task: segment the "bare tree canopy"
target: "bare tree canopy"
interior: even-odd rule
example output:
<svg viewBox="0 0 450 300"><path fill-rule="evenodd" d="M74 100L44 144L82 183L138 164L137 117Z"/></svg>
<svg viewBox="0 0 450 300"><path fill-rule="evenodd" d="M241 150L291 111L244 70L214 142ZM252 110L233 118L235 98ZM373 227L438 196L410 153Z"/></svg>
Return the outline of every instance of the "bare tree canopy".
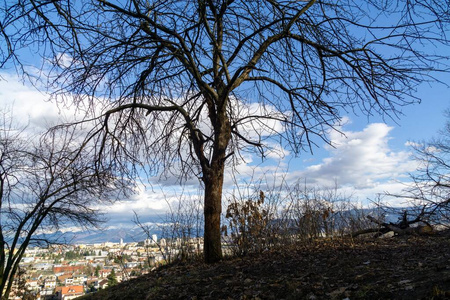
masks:
<svg viewBox="0 0 450 300"><path fill-rule="evenodd" d="M29 0L4 2L1 8L0 31L6 43L2 43L0 58L4 65L14 63L17 69L27 75L34 76L25 63L27 50L40 55L43 61L38 76L55 95L65 97L98 121L90 136L98 141L98 153L114 164L128 168L131 162L146 165L150 172L158 173L159 169L188 177L195 175L202 179L205 189L205 259L211 262L221 259L220 238L220 219L225 162L237 163L241 151L257 152L263 156L274 144L286 147L297 154L314 143L313 135L326 141L326 131L338 124L343 111L361 112L368 115L396 116L401 106L419 100L414 95L416 86L424 81L433 80L434 71L447 71L449 1L433 0L410 1L406 0L333 1L329 0L291 1L198 1L146 0L108 1L104 0L78 1Z"/></svg>
<svg viewBox="0 0 450 300"><path fill-rule="evenodd" d="M35 142L29 137L23 129L15 128L8 114L3 114L0 126L0 291L1 299L8 299L15 275L18 271L19 264L28 246L35 245L45 245L64 242L61 237L56 237L50 234L65 226L82 226L86 228L99 225L102 220L101 214L91 206L116 197L127 188L107 169L101 170L95 167L89 149L85 147L80 147L77 134L78 127L51 132Z"/></svg>
<svg viewBox="0 0 450 300"><path fill-rule="evenodd" d="M388 196L403 199L410 208L407 212L418 220L433 225L442 225L449 226L450 216L450 111L446 111L447 122L444 128L440 130L438 136L427 141L423 141L414 145L415 157L419 164L418 169L411 176L412 182L407 185L401 194L388 194Z"/></svg>

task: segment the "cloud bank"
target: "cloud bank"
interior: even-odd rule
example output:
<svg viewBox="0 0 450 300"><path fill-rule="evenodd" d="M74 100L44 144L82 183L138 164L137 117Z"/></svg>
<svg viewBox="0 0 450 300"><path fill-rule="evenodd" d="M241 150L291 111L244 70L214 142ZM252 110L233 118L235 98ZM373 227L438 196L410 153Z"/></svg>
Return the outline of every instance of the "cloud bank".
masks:
<svg viewBox="0 0 450 300"><path fill-rule="evenodd" d="M313 165L304 165L305 157L293 158L289 152L275 145L265 161L250 153L243 153L244 161L234 168L234 174L228 173L224 188L225 192L235 188L236 184L244 184L254 178L262 178L269 182L293 182L300 180L311 186L320 187L329 187L337 185L342 191L350 191L359 199L374 198L377 193L381 193L385 191L396 192L404 187L401 182L408 180L407 174L416 170L416 164L411 158L408 150L412 143L406 144L404 150L395 151L390 148L389 141L393 138L394 128L382 123L371 123L359 131L350 131L345 129L345 125L330 133L331 146L325 146L326 153L320 157L314 157L321 162ZM33 127L44 129L50 124L56 124L61 120L74 115L76 110L70 109L65 110L57 108L55 104L47 101L48 95L39 92L33 87L24 85L12 75L0 73L0 97L3 106L13 106L14 115L21 122L29 122ZM179 182L175 180L166 179L157 190L141 185L136 195L129 199L125 199L107 208L107 214L124 222L132 219L134 210L144 215L155 214L162 215L167 208L167 203L178 199L181 188L174 188ZM250 127L242 127L249 135L257 131L267 132L267 128L256 129L254 124ZM198 189L198 180L194 178L186 183L190 185L189 190ZM259 108L251 106L249 111ZM280 125L274 122L273 126Z"/></svg>
<svg viewBox="0 0 450 300"><path fill-rule="evenodd" d="M343 131L342 134L337 132L332 132L330 136L332 147L327 146L330 156L323 159L321 163L316 165L310 166L297 174L308 180L319 185L326 185L336 181L341 185L350 185L357 189L365 189L373 187L380 183L404 177L406 173L415 170L415 165L411 163L410 153L406 151L395 152L390 149L388 143L391 138L389 133L394 129L383 123L372 123L361 131Z"/></svg>

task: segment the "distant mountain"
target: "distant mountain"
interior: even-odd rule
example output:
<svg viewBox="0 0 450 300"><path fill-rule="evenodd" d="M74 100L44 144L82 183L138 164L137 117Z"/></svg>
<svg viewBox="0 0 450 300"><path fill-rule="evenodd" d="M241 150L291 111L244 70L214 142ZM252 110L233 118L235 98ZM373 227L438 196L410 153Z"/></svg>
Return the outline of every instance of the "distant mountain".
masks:
<svg viewBox="0 0 450 300"><path fill-rule="evenodd" d="M143 241L148 238L147 234L142 229L137 226L129 226L123 225L118 227L112 226L102 230L94 230L82 231L78 229L59 231L49 234L45 234L45 239L64 241L71 244L89 244L109 242L119 243L122 238L124 243L137 242ZM149 226L150 230L150 235L156 234L161 239L162 229L161 225L154 224ZM44 237L44 235L36 236L37 237Z"/></svg>
<svg viewBox="0 0 450 300"><path fill-rule="evenodd" d="M109 242L118 243L122 238L124 243L134 242L138 242L147 239L147 235L143 231L143 230L137 227L133 228L128 228L121 227L117 228L111 228L103 230L92 231L84 232L65 232L66 235L70 234L72 237L73 243L79 244L80 243L84 243L88 244L97 243ZM151 234L156 234L160 236L160 232L153 231L152 230Z"/></svg>
<svg viewBox="0 0 450 300"><path fill-rule="evenodd" d="M68 243L73 244L89 244L109 242L118 243L122 239L124 243L137 242L143 241L148 238L147 234L139 227L134 224L120 224L119 226L111 225L103 230L96 230L82 231L79 229L74 228L71 230L58 231L54 233L45 235L46 238L53 240L57 238L60 240L62 239ZM156 234L159 240L162 236L163 228L169 224L149 222L145 224L149 229L149 234L151 235ZM365 215L376 215L377 211L374 209L356 209L342 212L341 217L346 218L354 214ZM397 222L399 217L404 209L392 209L390 212L385 214L385 222ZM274 224L275 223L281 220L273 220Z"/></svg>

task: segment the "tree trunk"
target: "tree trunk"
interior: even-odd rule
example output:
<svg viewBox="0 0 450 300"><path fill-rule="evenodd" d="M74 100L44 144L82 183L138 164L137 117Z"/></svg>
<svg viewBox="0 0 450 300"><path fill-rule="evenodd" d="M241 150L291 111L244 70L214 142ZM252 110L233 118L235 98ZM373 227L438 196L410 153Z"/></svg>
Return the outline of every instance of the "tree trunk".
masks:
<svg viewBox="0 0 450 300"><path fill-rule="evenodd" d="M209 108L209 116L214 129L214 139L213 150L209 164L202 163L203 181L205 185L204 200L204 219L205 223L204 242L204 257L206 263L213 263L222 260L221 235L222 190L223 189L226 152L231 136L231 128L226 109L229 100L226 95L218 101L219 105L215 106L211 105ZM205 160L203 149L201 149L199 158L201 162ZM215 101L209 101L210 104Z"/></svg>
<svg viewBox="0 0 450 300"><path fill-rule="evenodd" d="M223 162L219 168L211 168L204 180L205 184L204 201L204 217L205 221L204 244L204 257L206 263L213 263L222 260L221 235L221 222L222 200L222 191L224 171Z"/></svg>
<svg viewBox="0 0 450 300"><path fill-rule="evenodd" d="M206 263L213 263L222 260L221 237L221 223L222 201L222 194L227 146L231 137L231 127L225 111L221 111L217 116L216 123L214 124L215 130L215 140L213 153L210 166L203 169L203 181L205 185L204 204L205 234L204 232L204 254Z"/></svg>

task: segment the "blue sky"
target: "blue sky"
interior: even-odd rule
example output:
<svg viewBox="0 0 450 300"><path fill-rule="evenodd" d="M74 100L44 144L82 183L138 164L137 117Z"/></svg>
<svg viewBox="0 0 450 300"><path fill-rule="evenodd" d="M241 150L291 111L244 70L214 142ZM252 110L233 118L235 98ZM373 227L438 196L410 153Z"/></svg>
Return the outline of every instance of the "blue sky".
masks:
<svg viewBox="0 0 450 300"><path fill-rule="evenodd" d="M354 200L366 204L378 194L387 191L394 193L399 192L409 179L408 174L416 169L416 162L412 160L410 143L427 140L436 135L438 130L444 126L445 120L443 113L445 109L450 108L450 90L443 84L425 84L419 86L416 95L422 103L401 108L403 114L392 119L375 115L368 118L362 114L358 115L343 113L343 125L339 129L344 135L332 131L328 134L334 148L317 139L318 148L313 148L314 155L304 151L299 157L293 157L288 151L284 151L285 157L278 157L273 154L264 163L257 156L245 155L245 161L237 166L234 175L229 172L226 177L224 196L231 196L236 183L250 182L252 176L256 182L260 178L265 178L269 182L277 184L284 180L290 184L300 180L311 186L321 188L336 186L344 193L352 194ZM49 125L57 125L64 116L69 119L75 115L75 108L57 107L55 103L45 102L49 96L27 83L23 84L16 76L13 68L0 70L0 102L2 108L13 109L14 117L22 124L29 123L29 130L44 130ZM154 215L164 216L168 203L175 203L183 191L193 195L201 194L196 180L192 180L183 188L177 185L176 178L169 178L159 183L156 178L151 178L152 188L145 184L140 184L136 194L130 199L124 199L112 206L99 208L107 213L113 223L129 223L133 216L133 210L145 216ZM40 45L35 48L25 49L21 57L27 65L36 65L36 75L39 76L40 68L48 67L45 62L37 60ZM380 15L382 23L395 18L390 14ZM60 63L64 65L65 59L71 60L62 53ZM450 85L450 79L440 76L440 80ZM448 51L445 47L433 51ZM360 35L365 35L366 31L361 31ZM403 203L391 203L398 206Z"/></svg>
<svg viewBox="0 0 450 300"><path fill-rule="evenodd" d="M368 119L366 116L344 115L345 125L339 129L346 135L344 136L336 132L330 132L330 138L335 148L318 141L320 148L314 148L314 155L305 153L294 159L289 153L282 159L271 158L263 163L258 157L246 156L247 161L237 167L236 181L250 181L249 176L264 177L275 183L282 177L289 182L303 180L312 186L330 187L336 184L341 191L353 194L355 201L367 203L367 199L374 199L377 193L401 191L402 182L408 182L408 172L413 172L416 165L410 158L411 148L407 143L427 140L436 135L438 130L443 127L446 120L443 114L444 110L450 107L450 96L449 89L443 85L435 84L429 86L422 86L417 95L422 99L422 103L404 107L402 116L398 119L383 119L379 116L374 116ZM48 124L57 124L62 116L70 116L74 114L74 109L57 108L54 103L44 102L49 96L30 85L24 85L14 74L3 71L0 74L0 96L2 109L13 107L14 115L18 122L29 122L30 128L43 130ZM105 209L113 225L129 223L133 216L133 209L144 216L164 216L168 203L175 203L181 193L181 189L170 178L161 184L154 180L152 189L141 184L139 192L134 196ZM230 173L225 184L225 196L231 195L235 184ZM183 188L191 194L202 194L194 183Z"/></svg>

